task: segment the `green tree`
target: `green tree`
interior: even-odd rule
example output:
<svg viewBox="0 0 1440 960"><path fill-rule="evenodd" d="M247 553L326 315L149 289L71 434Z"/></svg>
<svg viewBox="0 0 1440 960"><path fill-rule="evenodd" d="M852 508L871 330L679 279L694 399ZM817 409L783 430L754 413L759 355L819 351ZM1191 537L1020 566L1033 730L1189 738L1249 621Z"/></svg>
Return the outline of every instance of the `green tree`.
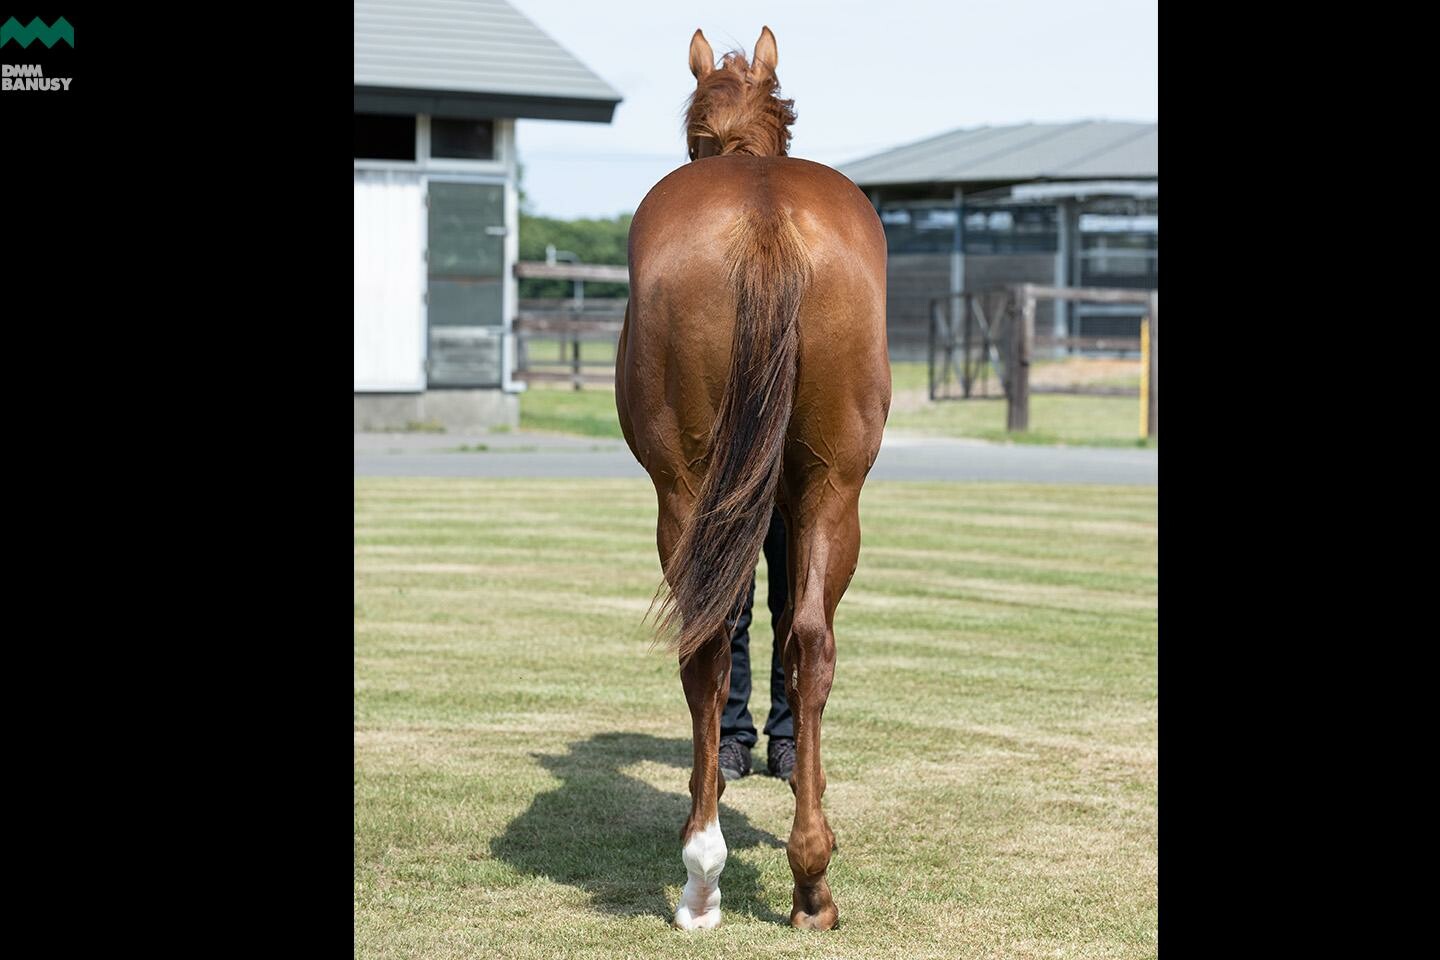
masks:
<svg viewBox="0 0 1440 960"><path fill-rule="evenodd" d="M553 244L557 250L575 254L583 264L627 265L628 235L632 214L624 213L610 219L586 219L564 220L527 214L522 204L519 228L519 259L527 261L545 261L547 245ZM519 294L521 298L560 298L572 296L573 283L569 281L527 278L520 281ZM586 298L628 297L628 285L592 281L585 284Z"/></svg>

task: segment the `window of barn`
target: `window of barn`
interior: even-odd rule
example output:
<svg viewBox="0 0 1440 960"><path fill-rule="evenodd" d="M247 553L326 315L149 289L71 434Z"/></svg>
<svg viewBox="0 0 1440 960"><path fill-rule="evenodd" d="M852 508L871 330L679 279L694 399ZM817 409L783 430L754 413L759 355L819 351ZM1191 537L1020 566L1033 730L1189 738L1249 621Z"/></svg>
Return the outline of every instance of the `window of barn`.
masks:
<svg viewBox="0 0 1440 960"><path fill-rule="evenodd" d="M355 113L354 118L354 159L375 160L397 160L414 162L416 158L416 117L412 115L383 115Z"/></svg>
<svg viewBox="0 0 1440 960"><path fill-rule="evenodd" d="M1082 286L1158 289L1158 200L1117 199L1089 201L1082 208L1078 224L1080 237L1079 260L1079 281Z"/></svg>
<svg viewBox="0 0 1440 960"><path fill-rule="evenodd" d="M951 251L954 247L958 216L953 203L933 204L912 203L888 205L881 209L880 216L886 235L888 253L942 253Z"/></svg>
<svg viewBox="0 0 1440 960"><path fill-rule="evenodd" d="M495 160L495 142L493 121L432 117L430 124L430 155L434 158L478 160Z"/></svg>
<svg viewBox="0 0 1440 960"><path fill-rule="evenodd" d="M964 252L969 255L1032 253L1052 253L1057 251L1059 239L1057 208L1049 205L1029 206L1025 205L987 206L981 207L967 207L965 212L964 235Z"/></svg>

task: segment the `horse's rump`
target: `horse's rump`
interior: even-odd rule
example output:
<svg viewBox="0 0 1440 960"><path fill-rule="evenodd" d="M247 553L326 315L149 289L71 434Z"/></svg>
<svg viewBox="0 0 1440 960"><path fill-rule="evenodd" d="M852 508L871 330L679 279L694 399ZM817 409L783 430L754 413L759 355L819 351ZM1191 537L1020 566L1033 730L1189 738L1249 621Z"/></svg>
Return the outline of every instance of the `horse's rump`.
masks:
<svg viewBox="0 0 1440 960"><path fill-rule="evenodd" d="M726 265L735 294L736 312L726 384L710 436L708 464L691 513L665 568L670 590L661 607L660 626L662 632L678 622L679 628L671 642L683 664L707 641L727 630L727 621L739 612L766 531L779 477L795 391L799 338L798 319L802 301L813 277L809 254L789 211L766 195L739 214L729 232Z"/></svg>

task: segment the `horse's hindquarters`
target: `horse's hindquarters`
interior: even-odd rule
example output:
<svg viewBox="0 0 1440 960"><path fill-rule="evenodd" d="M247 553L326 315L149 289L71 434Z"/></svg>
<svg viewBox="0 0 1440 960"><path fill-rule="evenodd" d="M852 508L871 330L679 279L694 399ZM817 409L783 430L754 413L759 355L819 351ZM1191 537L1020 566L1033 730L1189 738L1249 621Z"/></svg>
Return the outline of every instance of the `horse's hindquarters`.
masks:
<svg viewBox="0 0 1440 960"><path fill-rule="evenodd" d="M793 925L828 930L838 917L826 878L835 839L820 804L826 785L820 759L820 720L835 671L834 610L854 571L859 545L858 496L880 444L891 393L885 338L885 237L872 207L850 181L817 164L782 158L716 157L682 167L655 187L635 213L630 238L631 293L616 388L627 440L654 482L659 502L657 544L671 589L697 601L681 608L697 643L680 672L693 722L692 803L681 854L689 877L675 920L683 928L704 928L719 922L719 874L725 863L718 804L724 785L718 771L719 720L728 687L730 648L724 617L711 617L752 571L759 542L775 499L786 518L791 603L782 618L787 692L796 721L795 823L786 849L795 879Z"/></svg>
<svg viewBox="0 0 1440 960"><path fill-rule="evenodd" d="M730 156L707 159L678 168L651 191L635 214L630 237L631 296L626 327L627 353L620 371L634 449L664 498L678 488L682 499L704 479L711 436L729 371L736 317L735 265L727 261L736 226L757 211L781 209L796 231L814 272L799 308L799 365L789 437L823 448L854 441L866 469L877 450L889 404L890 378L885 333L885 237L874 208L853 183L829 168L803 160ZM848 449L837 468L846 478L855 475Z"/></svg>

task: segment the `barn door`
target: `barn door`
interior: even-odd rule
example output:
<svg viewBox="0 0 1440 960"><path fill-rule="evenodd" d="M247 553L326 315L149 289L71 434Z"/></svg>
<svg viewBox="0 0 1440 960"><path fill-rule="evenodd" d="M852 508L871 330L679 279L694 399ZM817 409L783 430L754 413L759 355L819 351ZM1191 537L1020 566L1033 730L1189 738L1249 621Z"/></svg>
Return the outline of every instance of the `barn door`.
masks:
<svg viewBox="0 0 1440 960"><path fill-rule="evenodd" d="M423 189L417 173L391 170L355 170L354 177L354 386L356 392L417 392L425 389L426 320L423 299L425 289L424 262Z"/></svg>
<svg viewBox="0 0 1440 960"><path fill-rule="evenodd" d="M428 382L431 387L498 387L501 383L504 274L504 187L497 184L438 182L431 180L428 187Z"/></svg>

